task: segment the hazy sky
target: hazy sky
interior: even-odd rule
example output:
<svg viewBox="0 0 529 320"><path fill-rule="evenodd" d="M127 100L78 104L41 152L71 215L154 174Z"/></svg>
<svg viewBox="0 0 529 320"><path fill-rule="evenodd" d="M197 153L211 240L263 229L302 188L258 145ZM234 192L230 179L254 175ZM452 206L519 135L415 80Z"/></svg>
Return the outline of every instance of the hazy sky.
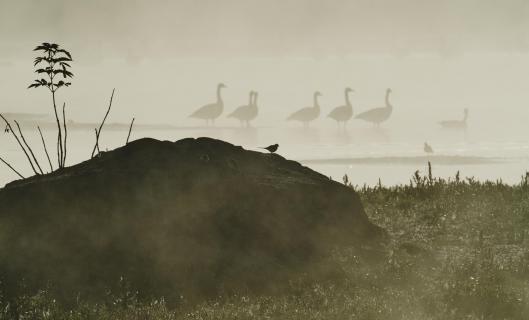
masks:
<svg viewBox="0 0 529 320"><path fill-rule="evenodd" d="M404 55L413 52L437 52L450 55L471 51L529 51L529 0L447 0L443 1L407 0L178 0L171 1L135 0L0 0L0 58L15 57L27 47L45 39L60 42L77 51L77 55L90 55L98 59L110 56L128 55L130 59L150 57L213 56L273 56L277 55L316 56L354 54L370 52Z"/></svg>
<svg viewBox="0 0 529 320"><path fill-rule="evenodd" d="M394 118L388 125L402 126L409 111L429 109L425 116L435 118L459 115L464 107L494 110L487 117L493 122L497 106L512 108L512 115L524 114L529 90L529 0L454 0L436 1L414 0L266 0L180 0L170 1L96 0L0 0L0 91L0 111L49 112L47 93L42 90L25 90L33 75L33 47L43 41L58 42L74 54L73 70L75 74L73 85L58 96L70 104L70 115L75 119L96 121L104 111L106 101L113 86L118 90L114 120L125 121L134 115L144 122L162 121L177 124L197 124L187 117L193 110L213 100L216 83L223 81L229 86L225 91L226 112L246 102L248 90L259 90L262 107L258 121L262 125L283 119L295 109L309 105L313 90L322 90L323 114L343 102L343 87L350 86L357 90L352 100L356 112L382 104L385 88L393 87L396 107ZM224 117L220 122L233 123Z"/></svg>

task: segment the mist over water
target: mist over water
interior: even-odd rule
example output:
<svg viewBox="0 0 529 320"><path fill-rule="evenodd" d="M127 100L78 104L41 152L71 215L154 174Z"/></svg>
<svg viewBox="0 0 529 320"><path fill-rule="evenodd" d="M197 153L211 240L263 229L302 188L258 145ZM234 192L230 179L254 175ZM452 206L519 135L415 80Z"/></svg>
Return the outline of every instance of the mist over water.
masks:
<svg viewBox="0 0 529 320"><path fill-rule="evenodd" d="M33 77L33 47L40 42L53 40L70 49L74 57L72 86L58 93L58 103L67 102L67 118L78 124L91 122L95 128L104 115L112 88L117 88L114 103L108 122L127 125L134 116L137 122L131 138L150 137L172 140L188 137L211 136L252 149L279 142L278 154L296 160L338 181L347 173L354 184L376 184L380 178L383 184L407 183L415 170L425 170L427 160L431 160L435 175L449 177L461 170L461 175L517 183L526 170L529 156L529 130L526 125L529 114L529 65L527 21L528 5L514 0L499 6L468 1L440 4L412 1L394 2L338 1L334 6L310 1L293 1L276 8L258 1L243 5L234 0L222 7L212 2L161 2L113 3L104 15L94 4L68 4L56 0L49 10L34 2L37 9L42 9L42 17L36 18L29 5L2 3L2 34L7 39L0 54L0 111L46 114L42 122L53 122L50 96L45 90L26 90ZM384 106L385 88L392 88L393 116L378 129L360 120L350 120L345 131L325 116L336 106L343 105L345 86L356 90L350 95L355 115L370 108ZM68 164L72 165L89 157L95 139L93 129L71 126ZM215 100L215 87L221 81L228 86L223 90L224 110L213 128L204 128L205 122L187 117L196 109ZM259 91L259 114L252 128L242 129L237 120L226 118L227 114L247 102L249 90ZM312 105L312 93L320 90L321 116L307 128L284 119L295 110ZM0 155L29 176L28 165L10 135L0 135ZM127 129L106 127L100 142L109 150L124 144ZM438 120L462 120L464 107L469 109L467 132L441 130ZM43 164L44 158L34 123L25 123L23 129ZM0 185L16 178L6 166L0 166ZM436 152L427 159L422 147L426 140ZM54 130L51 125L45 132L49 146L53 145Z"/></svg>

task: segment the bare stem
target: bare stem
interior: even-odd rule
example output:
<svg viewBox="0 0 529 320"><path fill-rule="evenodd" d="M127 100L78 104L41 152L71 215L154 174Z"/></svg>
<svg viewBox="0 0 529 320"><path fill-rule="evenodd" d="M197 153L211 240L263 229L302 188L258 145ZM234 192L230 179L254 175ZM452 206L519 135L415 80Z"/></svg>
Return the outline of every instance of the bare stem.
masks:
<svg viewBox="0 0 529 320"><path fill-rule="evenodd" d="M129 141L132 129L135 119L136 118L133 118L130 125L127 138L126 141L126 146L129 142Z"/></svg>
<svg viewBox="0 0 529 320"><path fill-rule="evenodd" d="M95 132L96 140L95 147L93 148L97 149L98 154L100 152L99 147L98 140L99 134L97 128L94 128Z"/></svg>
<svg viewBox="0 0 529 320"><path fill-rule="evenodd" d="M57 109L55 98L55 90L51 89L53 102L54 112L58 129L57 144L57 154L58 164L59 168L62 168L62 156L63 152L62 143L62 131L58 114Z"/></svg>
<svg viewBox="0 0 529 320"><path fill-rule="evenodd" d="M18 129L20 137L22 138L22 140L26 147L29 151L33 159L41 174L45 174L44 173L36 157L31 148L25 139L25 137L24 137L21 129L19 124L15 119L14 122L16 125Z"/></svg>
<svg viewBox="0 0 529 320"><path fill-rule="evenodd" d="M36 175L39 175L38 171L36 170L30 157L20 140L16 134L8 120L1 114L0 115L0 116L6 124L9 129L9 130L15 138L20 147L23 151L26 156L26 157L29 162L32 169Z"/></svg>
<svg viewBox="0 0 529 320"><path fill-rule="evenodd" d="M96 128L96 143L94 146L91 156L91 158L93 158L95 154L96 148L97 148L99 152L99 140L101 132L101 131L106 120L111 109L115 88L114 88L111 96L109 105L106 113L105 116L102 121L98 130Z"/></svg>
<svg viewBox="0 0 529 320"><path fill-rule="evenodd" d="M63 157L62 161L63 167L64 167L66 163L67 149L67 128L65 112L65 103L63 103L63 111L62 109L63 114L63 118L64 134L63 153Z"/></svg>
<svg viewBox="0 0 529 320"><path fill-rule="evenodd" d="M2 162L18 175L20 178L25 179L25 177L20 174L17 170L1 157L0 156L0 161Z"/></svg>
<svg viewBox="0 0 529 320"><path fill-rule="evenodd" d="M54 171L53 166L51 162L51 161L47 148L42 132L39 126L37 126L42 142L46 156L48 160L51 171L52 172Z"/></svg>

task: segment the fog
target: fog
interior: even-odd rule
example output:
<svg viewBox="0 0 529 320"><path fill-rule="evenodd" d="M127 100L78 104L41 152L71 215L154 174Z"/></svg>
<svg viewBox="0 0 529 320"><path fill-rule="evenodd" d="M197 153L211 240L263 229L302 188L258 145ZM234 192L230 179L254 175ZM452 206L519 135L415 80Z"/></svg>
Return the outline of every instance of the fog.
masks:
<svg viewBox="0 0 529 320"><path fill-rule="evenodd" d="M281 155L298 160L358 158L366 160L343 164L305 162L311 167L338 180L347 172L355 184L375 184L379 177L388 183L406 183L414 170L424 168L422 144L428 140L438 156L480 157L476 163L456 161L436 164L436 158L431 159L438 175L453 175L458 170L485 179L504 179L514 184L525 171L529 150L527 120L529 112L529 4L525 1L320 1L49 1L0 1L0 112L45 114L51 117L51 98L45 90L26 90L33 77L33 47L44 41L55 42L68 49L74 57L72 86L58 93L58 100L67 102L68 118L78 123L96 123L103 118L112 88L116 88L116 96L109 122L127 123L135 116L137 125L132 137L152 136L173 140L191 136L208 135L253 148L279 142ZM343 133L327 115L335 107L344 104L344 87L354 88L351 100L355 115L371 108L384 106L385 88L392 88L393 114L376 130L369 123L352 119ZM223 82L224 113L217 119L215 128L203 129L205 122L187 117L201 106L215 101L215 89L218 82ZM259 91L259 114L251 130L242 130L238 121L225 116L247 102L249 90ZM320 90L321 117L304 130L300 124L285 121L287 116L298 109L312 105L312 93ZM85 159L94 140L92 130L72 130L69 165ZM27 165L8 134L0 137L0 154L23 170ZM441 131L438 120L462 119L464 107L469 109L468 129L464 132ZM127 132L115 130L107 132L102 140L108 149L122 144ZM0 167L0 185L14 178L8 168ZM31 141L38 142L32 123L25 128ZM387 157L387 162L373 164L368 160L372 157ZM399 165L394 157L412 157L416 159ZM145 125L165 125L149 131Z"/></svg>

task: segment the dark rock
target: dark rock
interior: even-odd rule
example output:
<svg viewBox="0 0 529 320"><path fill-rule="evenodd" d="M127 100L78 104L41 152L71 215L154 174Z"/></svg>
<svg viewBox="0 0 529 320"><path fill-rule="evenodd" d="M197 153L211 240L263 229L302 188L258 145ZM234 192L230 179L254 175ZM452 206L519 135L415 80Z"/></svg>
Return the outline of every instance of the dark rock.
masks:
<svg viewBox="0 0 529 320"><path fill-rule="evenodd" d="M0 272L5 290L11 291L22 277L26 284L36 288L50 282L62 295L74 297L77 292L95 296L113 286L122 276L141 292L154 295L191 294L216 294L218 290L228 288L257 290L292 272L303 270L316 257L325 253L332 246L344 244L364 244L380 238L381 230L368 221L358 196L353 190L293 161L289 161L278 155L249 151L222 141L200 137L172 142L142 139L93 159L51 174L13 182L0 191Z"/></svg>

